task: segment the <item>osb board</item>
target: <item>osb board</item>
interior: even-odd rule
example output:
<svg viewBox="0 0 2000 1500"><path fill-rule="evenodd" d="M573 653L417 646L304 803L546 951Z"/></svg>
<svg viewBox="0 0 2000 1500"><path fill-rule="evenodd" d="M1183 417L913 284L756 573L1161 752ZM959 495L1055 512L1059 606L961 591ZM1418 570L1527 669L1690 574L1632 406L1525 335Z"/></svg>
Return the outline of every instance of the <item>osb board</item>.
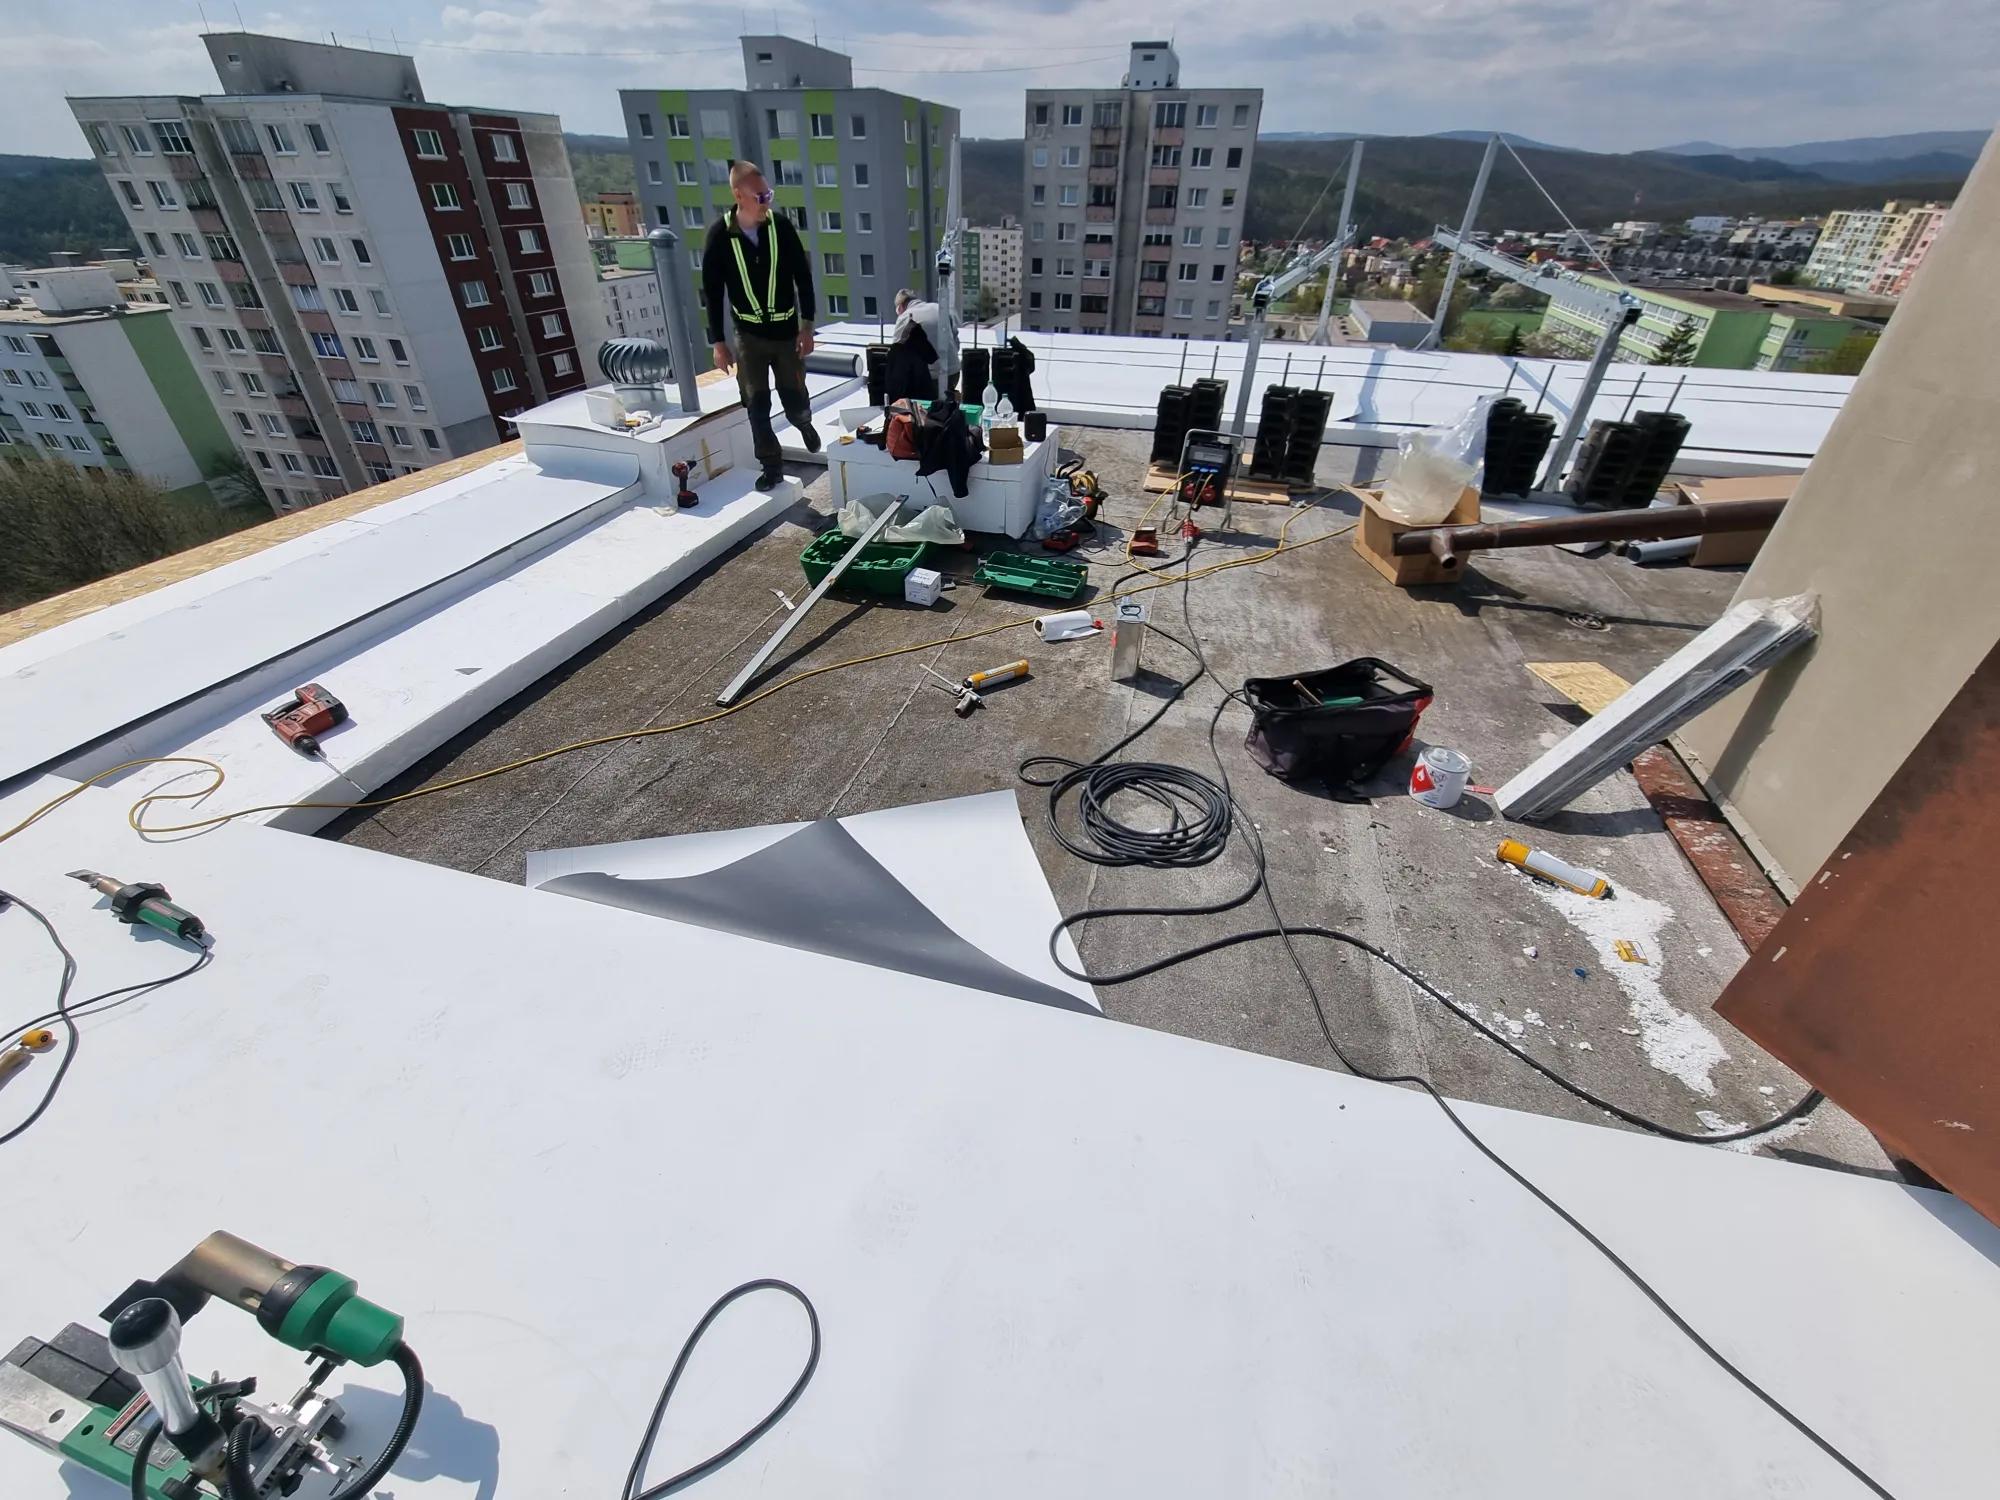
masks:
<svg viewBox="0 0 2000 1500"><path fill-rule="evenodd" d="M1250 503L1290 504L1292 491L1285 483L1254 478L1236 477L1230 482L1230 499ZM1143 488L1150 493L1165 493L1173 489L1178 476L1173 466L1154 463L1149 465Z"/></svg>
<svg viewBox="0 0 2000 1500"><path fill-rule="evenodd" d="M255 554L415 492L520 453L523 445L517 439L338 497L156 561L0 615L0 647L15 642L55 626Z"/></svg>
<svg viewBox="0 0 2000 1500"><path fill-rule="evenodd" d="M1673 751L1664 745L1645 749L1630 762L1634 778L1748 950L1754 954L1785 914L1785 904L1758 862ZM1526 664L1531 673L1592 715L1602 712L1631 686L1624 678L1595 662L1545 662Z"/></svg>

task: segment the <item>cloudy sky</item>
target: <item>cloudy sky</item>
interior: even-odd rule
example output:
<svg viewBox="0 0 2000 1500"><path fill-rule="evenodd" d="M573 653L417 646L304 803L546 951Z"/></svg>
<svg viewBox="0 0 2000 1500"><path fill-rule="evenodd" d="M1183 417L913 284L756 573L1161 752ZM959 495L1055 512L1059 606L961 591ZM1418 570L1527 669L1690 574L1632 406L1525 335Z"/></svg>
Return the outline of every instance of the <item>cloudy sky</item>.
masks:
<svg viewBox="0 0 2000 1500"><path fill-rule="evenodd" d="M697 0L498 0L486 5L307 0L279 7L228 0L7 0L0 36L0 152L84 155L64 94L211 92L217 86L198 38L205 23L314 38L396 43L415 54L430 98L558 112L572 131L618 132L618 87L742 84L736 36L747 29L813 37L854 55L858 80L960 106L968 135L1020 135L1024 87L1116 83L1126 41L1156 35L1178 40L1186 81L1265 88L1265 129L1413 133L1492 127L1583 149L1632 150L1698 138L1751 146L1922 130L1990 128L2000 110L2000 4L1987 0L1713 0L1432 0L1387 6L1311 5L1230 5L1211 0L841 0L748 7ZM867 18L887 15L900 30L869 33Z"/></svg>

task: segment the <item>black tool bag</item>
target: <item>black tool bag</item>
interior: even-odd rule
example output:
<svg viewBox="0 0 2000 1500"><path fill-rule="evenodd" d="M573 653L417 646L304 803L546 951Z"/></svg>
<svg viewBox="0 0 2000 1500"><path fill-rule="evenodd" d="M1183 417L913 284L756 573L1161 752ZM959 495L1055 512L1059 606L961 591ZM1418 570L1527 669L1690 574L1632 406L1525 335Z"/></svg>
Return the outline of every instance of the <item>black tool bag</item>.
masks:
<svg viewBox="0 0 2000 1500"><path fill-rule="evenodd" d="M1359 658L1331 668L1288 676L1246 680L1241 695L1254 714L1245 748L1268 773L1286 780L1323 780L1337 796L1370 778L1409 745L1422 712L1433 701L1433 688L1378 658Z"/></svg>

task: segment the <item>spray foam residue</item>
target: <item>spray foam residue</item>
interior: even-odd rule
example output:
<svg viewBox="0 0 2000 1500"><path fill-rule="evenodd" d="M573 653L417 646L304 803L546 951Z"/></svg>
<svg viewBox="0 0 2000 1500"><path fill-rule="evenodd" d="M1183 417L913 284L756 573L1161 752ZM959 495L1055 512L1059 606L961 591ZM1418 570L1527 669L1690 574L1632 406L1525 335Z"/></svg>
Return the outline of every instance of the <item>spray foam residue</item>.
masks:
<svg viewBox="0 0 2000 1500"><path fill-rule="evenodd" d="M1692 1015L1676 1007L1666 997L1658 978L1666 949L1659 936L1676 915L1667 904L1621 889L1610 899L1591 898L1525 876L1538 895L1589 940L1599 957L1601 971L1614 979L1627 998L1630 1016L1637 1024L1640 1047L1648 1062L1702 1096L1714 1096L1712 1070L1729 1057L1718 1039ZM1615 944L1622 938L1634 942L1655 962L1635 964L1616 960Z"/></svg>

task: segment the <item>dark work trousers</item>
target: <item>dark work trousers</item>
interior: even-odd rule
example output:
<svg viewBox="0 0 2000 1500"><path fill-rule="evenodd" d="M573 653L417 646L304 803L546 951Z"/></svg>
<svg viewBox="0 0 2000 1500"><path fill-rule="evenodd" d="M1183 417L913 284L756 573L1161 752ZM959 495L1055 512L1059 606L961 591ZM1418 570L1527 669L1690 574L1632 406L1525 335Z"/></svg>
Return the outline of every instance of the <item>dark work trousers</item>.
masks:
<svg viewBox="0 0 2000 1500"><path fill-rule="evenodd" d="M796 333L769 339L737 327L735 345L739 391L749 417L756 458L765 472L781 468L782 451L770 419L771 387L774 379L784 412L796 429L805 430L812 422L803 361L796 349Z"/></svg>

